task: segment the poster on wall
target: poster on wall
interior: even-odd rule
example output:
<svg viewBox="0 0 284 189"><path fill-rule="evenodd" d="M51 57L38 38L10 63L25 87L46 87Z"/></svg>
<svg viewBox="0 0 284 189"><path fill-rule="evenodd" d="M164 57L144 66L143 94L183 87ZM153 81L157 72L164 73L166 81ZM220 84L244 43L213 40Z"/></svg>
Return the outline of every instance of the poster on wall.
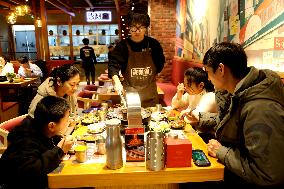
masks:
<svg viewBox="0 0 284 189"><path fill-rule="evenodd" d="M239 34L240 26L239 17L238 0L230 0L228 6L228 20L229 24L228 29L228 41L232 42L239 43Z"/></svg>
<svg viewBox="0 0 284 189"><path fill-rule="evenodd" d="M245 48L246 53L248 57L248 65L250 66L254 66L260 69L270 69L275 71L284 73L284 23L283 25L274 30L266 35L264 37Z"/></svg>
<svg viewBox="0 0 284 189"><path fill-rule="evenodd" d="M194 8L201 3L197 0L177 0L176 11L176 17L177 21L176 28L176 51L175 56L181 57L188 60L193 60L200 63L207 49L209 49L209 34L208 19L203 14L200 19L196 18L201 15L194 15ZM199 7L199 9L204 8L206 7ZM205 10L202 11L206 12Z"/></svg>
<svg viewBox="0 0 284 189"><path fill-rule="evenodd" d="M284 0L240 0L240 33L239 37L240 39L240 43L245 47L249 45L280 26L284 23Z"/></svg>

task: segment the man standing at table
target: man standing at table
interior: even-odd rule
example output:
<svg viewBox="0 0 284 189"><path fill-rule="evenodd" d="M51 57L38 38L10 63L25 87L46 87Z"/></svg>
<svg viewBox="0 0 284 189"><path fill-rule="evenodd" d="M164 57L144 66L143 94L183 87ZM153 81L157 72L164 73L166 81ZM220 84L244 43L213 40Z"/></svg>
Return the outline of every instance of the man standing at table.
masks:
<svg viewBox="0 0 284 189"><path fill-rule="evenodd" d="M95 50L91 47L87 45L89 45L89 39L85 38L82 41L84 45L85 46L80 49L80 57L82 60L83 61L82 65L85 72L86 79L87 83L87 85L90 85L90 74L91 76L92 84L96 83L95 82L95 63L97 63L96 58L94 51Z"/></svg>
<svg viewBox="0 0 284 189"><path fill-rule="evenodd" d="M205 54L203 62L209 78L217 90L226 90L232 96L224 101L228 101L227 111L218 124L216 130L216 136L217 140L213 139L208 142L208 154L216 158L225 165L225 175L224 179L226 187L233 186L242 187L247 186L250 188L261 188L265 187L272 188L281 188L284 184L284 167L282 162L284 158L284 129L283 125L284 121L284 89L283 84L279 76L274 72L270 70L259 70L254 67L247 67L247 57L242 47L238 44L224 42L211 47Z"/></svg>
<svg viewBox="0 0 284 189"><path fill-rule="evenodd" d="M138 3L134 5L134 9L128 12L128 21L130 37L120 41L115 47L111 54L111 56L108 67L109 78L113 78L115 89L120 93L138 91L140 98L142 107L149 107L154 106L159 103L156 81L156 77L163 69L165 61L163 50L159 42L154 38L147 36L147 31L150 24L150 18L147 12L147 6L143 5L143 3ZM119 74L120 70L123 76L123 82L120 81Z"/></svg>

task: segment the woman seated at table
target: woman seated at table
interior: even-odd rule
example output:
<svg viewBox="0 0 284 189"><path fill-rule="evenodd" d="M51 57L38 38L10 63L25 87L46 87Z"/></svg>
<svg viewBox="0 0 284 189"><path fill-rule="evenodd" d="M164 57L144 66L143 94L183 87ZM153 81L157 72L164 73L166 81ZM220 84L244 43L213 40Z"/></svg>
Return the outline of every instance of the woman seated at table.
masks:
<svg viewBox="0 0 284 189"><path fill-rule="evenodd" d="M9 145L3 154L0 160L0 165L1 169L0 174L0 188L18 188L41 189L47 188L47 174L51 172L58 167L65 153L67 153L75 142L74 138L70 136L62 138L60 135L65 132L69 122L70 106L68 102L64 98L53 96L46 96L37 105L33 118L29 116L22 121L19 126L15 127L8 135L8 139Z"/></svg>
<svg viewBox="0 0 284 189"><path fill-rule="evenodd" d="M208 79L207 73L201 68L196 67L194 68L190 68L185 71L184 78L184 83L179 84L177 87L177 91L176 95L172 98L172 108L178 109L187 108L181 112L180 116L182 117L193 116L198 118L200 112L217 112L217 108L215 100L214 86L212 84Z"/></svg>
<svg viewBox="0 0 284 189"><path fill-rule="evenodd" d="M13 63L10 63L10 59L4 56L0 56L0 75L2 76L6 76L7 73L14 73L14 70Z"/></svg>
<svg viewBox="0 0 284 189"><path fill-rule="evenodd" d="M77 115L77 101L75 92L77 91L80 81L80 73L79 71L74 65L70 64L66 64L56 68L51 72L50 77L48 77L38 88L37 93L30 105L29 108L28 114L33 117L34 111L37 104L42 98L49 95L54 96L58 96L67 99L71 106L71 115Z"/></svg>

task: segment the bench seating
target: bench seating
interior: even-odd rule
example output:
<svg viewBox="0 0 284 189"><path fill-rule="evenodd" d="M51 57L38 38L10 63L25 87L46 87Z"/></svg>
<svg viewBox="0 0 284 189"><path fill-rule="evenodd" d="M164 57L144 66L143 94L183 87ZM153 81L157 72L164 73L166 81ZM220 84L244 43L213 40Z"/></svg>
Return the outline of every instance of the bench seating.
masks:
<svg viewBox="0 0 284 189"><path fill-rule="evenodd" d="M14 127L18 126L27 115L28 114L26 114L7 120L0 124L0 154L4 154L3 153L6 149L8 144L7 137L9 133Z"/></svg>
<svg viewBox="0 0 284 189"><path fill-rule="evenodd" d="M54 69L53 68L61 66L67 64L73 64L74 62L74 60L48 60L46 63L47 71L49 76L50 72Z"/></svg>

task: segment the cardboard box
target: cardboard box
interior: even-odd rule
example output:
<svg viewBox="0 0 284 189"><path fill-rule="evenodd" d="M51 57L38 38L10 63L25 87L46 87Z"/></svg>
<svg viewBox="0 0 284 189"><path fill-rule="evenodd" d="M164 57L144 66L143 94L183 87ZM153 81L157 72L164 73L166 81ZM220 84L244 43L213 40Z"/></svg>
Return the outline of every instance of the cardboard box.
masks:
<svg viewBox="0 0 284 189"><path fill-rule="evenodd" d="M187 139L178 139L168 138L164 141L166 141L166 167L170 168L177 167L189 167L191 166L192 152L192 143Z"/></svg>
<svg viewBox="0 0 284 189"><path fill-rule="evenodd" d="M138 127L140 128L125 128L125 143L126 157L126 161L145 161L145 156L144 137L144 128L142 127Z"/></svg>

